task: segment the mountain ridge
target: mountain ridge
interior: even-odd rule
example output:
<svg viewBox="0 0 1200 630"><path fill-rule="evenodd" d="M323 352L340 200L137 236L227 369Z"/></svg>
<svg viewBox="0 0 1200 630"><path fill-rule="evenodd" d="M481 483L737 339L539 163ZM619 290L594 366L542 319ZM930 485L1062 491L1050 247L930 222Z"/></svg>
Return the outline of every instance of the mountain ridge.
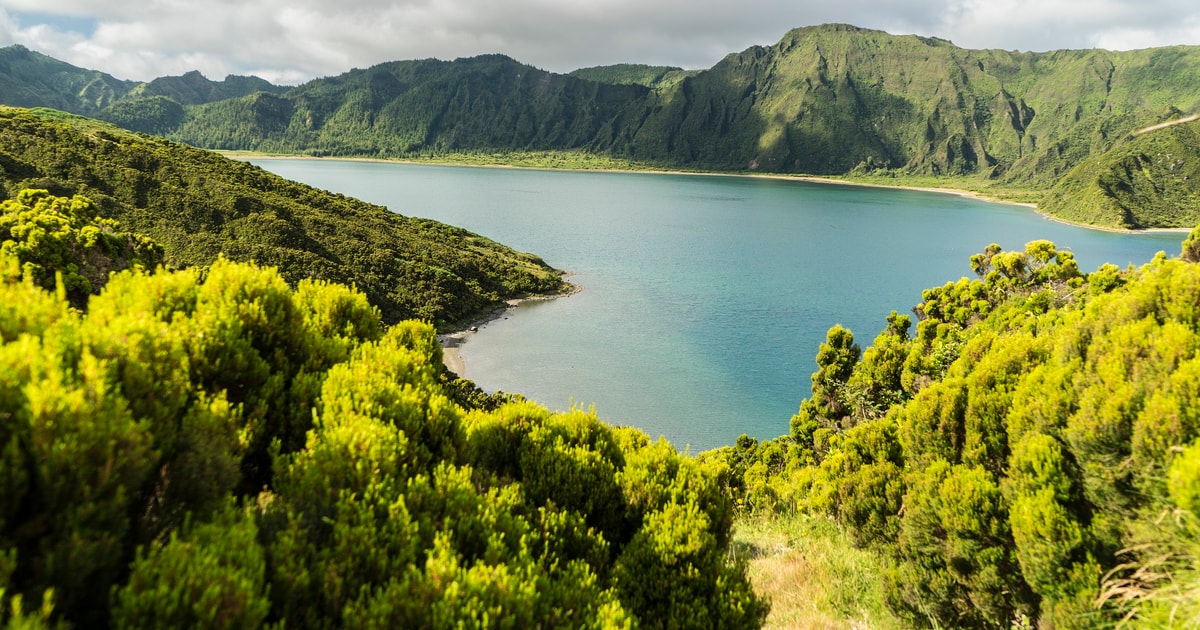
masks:
<svg viewBox="0 0 1200 630"><path fill-rule="evenodd" d="M118 220L126 230L153 238L163 248L164 262L173 267L208 267L220 257L278 267L280 275L293 284L306 278L355 285L379 309L385 324L418 317L448 329L478 318L509 299L534 294L553 294L565 288L559 274L534 255L518 252L466 231L430 220L401 215L388 209L288 181L249 164L159 138L127 132L109 124L47 110L25 110L0 107L0 199L17 197L22 189L46 190L59 197L85 196L91 199L101 217Z"/></svg>
<svg viewBox="0 0 1200 630"><path fill-rule="evenodd" d="M1082 162L1122 147L1134 130L1200 110L1200 47L1178 46L1119 52L1094 49L1029 52L963 49L946 40L835 24L791 29L776 43L731 53L709 69L694 71L630 64L584 69L566 75L548 72L496 53L447 61L433 59L387 62L286 88L266 89L263 81L250 79L220 88L197 82L198 74L153 81L131 89L93 115L128 127L205 148L330 156L414 158L461 153L575 151L616 158L660 168L826 175L878 174L966 178L1045 193ZM1153 227L1158 213L1135 195L1113 200L1135 220L1118 222L1110 212L1096 215L1104 225ZM1193 226L1200 215L1184 206L1179 223ZM1047 204L1058 217L1085 216Z"/></svg>

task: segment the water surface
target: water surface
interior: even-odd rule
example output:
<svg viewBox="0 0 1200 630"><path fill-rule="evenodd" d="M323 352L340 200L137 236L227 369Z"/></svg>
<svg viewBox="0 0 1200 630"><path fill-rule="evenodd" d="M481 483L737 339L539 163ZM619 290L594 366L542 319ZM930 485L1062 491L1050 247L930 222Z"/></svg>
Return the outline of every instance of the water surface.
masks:
<svg viewBox="0 0 1200 630"><path fill-rule="evenodd" d="M787 433L789 419L809 392L816 351L828 328L838 322L852 330L863 347L883 328L889 311L909 312L923 289L971 274L968 258L992 242L1013 250L1034 239L1048 239L1074 252L1084 271L1106 262L1141 265L1161 249L1176 256L1183 234L1117 234L1051 222L1026 207L986 202L950 194L754 178L663 174L550 171L325 160L255 159L253 163L291 179L389 207L392 211L458 225L518 249L535 253L557 268L569 270L583 291L565 299L530 303L485 326L461 348L467 375L485 389L519 392L554 409L594 405L600 416L615 424L632 425L695 451L731 443L742 433L765 439Z"/></svg>

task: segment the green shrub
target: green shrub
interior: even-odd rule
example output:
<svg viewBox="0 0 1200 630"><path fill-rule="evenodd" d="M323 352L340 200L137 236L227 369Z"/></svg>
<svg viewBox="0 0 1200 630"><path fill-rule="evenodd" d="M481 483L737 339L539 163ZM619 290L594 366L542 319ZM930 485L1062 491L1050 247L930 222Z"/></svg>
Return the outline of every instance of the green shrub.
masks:
<svg viewBox="0 0 1200 630"><path fill-rule="evenodd" d="M256 628L262 625L271 609L266 596L264 553L257 540L257 531L253 517L231 505L203 524L187 523L164 543L155 543L141 550L132 565L128 583L114 591L113 625L118 628L171 628L194 627L219 628Z"/></svg>

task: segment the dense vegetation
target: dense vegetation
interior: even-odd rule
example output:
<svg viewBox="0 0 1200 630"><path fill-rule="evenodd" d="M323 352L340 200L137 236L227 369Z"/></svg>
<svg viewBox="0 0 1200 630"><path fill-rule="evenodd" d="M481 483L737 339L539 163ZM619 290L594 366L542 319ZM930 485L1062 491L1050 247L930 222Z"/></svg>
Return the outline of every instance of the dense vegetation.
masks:
<svg viewBox="0 0 1200 630"><path fill-rule="evenodd" d="M87 115L97 113L135 87L136 83L121 80L101 72L83 69L54 59L18 45L0 48L0 92L3 104L20 107L48 107Z"/></svg>
<svg viewBox="0 0 1200 630"><path fill-rule="evenodd" d="M145 237L118 232L116 220L98 218L94 206L88 198L77 196L70 199L54 197L44 190L24 190L19 192L16 199L0 202L0 233L3 237L0 252L15 259L25 279L44 289L57 290L60 286L72 305L83 308L90 296L106 285L111 272L132 267L153 268L161 262L162 254L157 244Z"/></svg>
<svg viewBox="0 0 1200 630"><path fill-rule="evenodd" d="M678 82L685 78L699 73L701 71L688 71L681 68L668 66L653 66L641 64L617 64L613 65L582 68L568 73L569 76L599 83L618 85L622 84L639 85L651 88L665 87Z"/></svg>
<svg viewBox="0 0 1200 630"><path fill-rule="evenodd" d="M415 317L446 326L480 316L506 299L533 293L551 293L562 289L561 277L536 257L514 251L466 231L432 221L402 216L386 209L284 180L248 164L156 138L132 134L108 125L55 113L0 108L0 198L13 197L23 188L46 189L59 196L83 195L91 199L99 216L120 221L129 231L149 236L162 247L165 262L175 267L206 266L223 254L226 258L275 266L290 284L309 278L355 285L381 310L385 324Z"/></svg>
<svg viewBox="0 0 1200 630"><path fill-rule="evenodd" d="M449 62L430 60L392 62L301 85L278 97L262 93L194 108L184 123L169 136L178 140L205 147L323 155L358 155L394 157L477 150L533 150L585 148L631 124L619 122L631 103L640 102L649 90L641 86L601 84L538 70L501 55L488 55Z"/></svg>
<svg viewBox="0 0 1200 630"><path fill-rule="evenodd" d="M1200 122L1190 122L1126 138L1109 151L1086 159L1064 176L1046 196L1041 207L1049 213L1078 222L1117 226L1134 229L1149 227L1192 227L1200 216L1200 195L1196 187L1200 179Z"/></svg>
<svg viewBox="0 0 1200 630"><path fill-rule="evenodd" d="M1145 152L1129 133L1200 109L1200 48L1170 47L1124 52L1082 50L1035 53L962 49L940 39L888 34L839 24L791 30L774 47L755 46L700 72L632 64L582 69L568 75L551 74L497 54L465 59L390 62L285 89L243 76L212 83L195 73L136 85L70 66L13 46L0 53L0 93L9 104L50 106L107 120L206 148L347 156L416 157L465 153L585 152L657 167L749 172L959 177L997 184L997 188L1088 190L1083 209L1062 202L1063 190L1052 192L1044 207L1072 220L1131 227L1196 224L1200 219L1194 203L1178 203L1196 194L1197 179L1177 177L1168 192L1160 189L1161 177L1135 177L1136 156ZM1195 153L1195 144L1181 137L1183 155ZM1168 169L1182 157L1146 169Z"/></svg>
<svg viewBox="0 0 1200 630"><path fill-rule="evenodd" d="M1096 627L1131 618L1141 624L1175 627L1195 618L1200 516L1200 317L1200 228L1185 241L1180 258L1122 270L1108 264L1085 276L1069 254L1042 240L1010 253L992 245L969 261L976 276L925 291L912 319L895 313L865 352L840 325L831 329L817 356L811 397L802 403L787 436L761 443L748 439L692 459L632 429L612 429L582 410L556 414L523 402L475 406L447 384L432 327L408 321L386 329L364 295L341 285L305 279L291 289L275 270L219 259L205 271L150 271L159 248L94 215L91 201L25 189L1 205L0 349L0 622L41 626L64 621L129 627L190 625L408 626L505 625L748 627L762 622L766 604L750 590L730 529L737 507L756 517L773 514L792 539L828 532L827 516L868 552L856 557L827 550L817 563L864 563L881 554L888 560L863 573L882 577L886 604L909 625L953 627ZM117 272L104 284L89 281L100 270Z"/></svg>
<svg viewBox="0 0 1200 630"><path fill-rule="evenodd" d="M914 336L910 317L894 314L871 346L862 351L848 330L834 326L818 353L812 393L792 419L790 435L760 443L747 438L711 454L734 468L733 489L743 503L764 513L798 511L831 516L864 547L880 550L893 562L887 578L888 605L914 625L1005 628L1027 624L1061 628L1105 626L1128 616L1146 625L1177 627L1198 619L1196 552L1200 543L1200 370L1200 265L1199 228L1184 245L1181 259L1158 258L1141 268L1121 270L1108 264L1088 275L1081 274L1071 256L1046 241L1029 242L1024 252L1004 252L994 245L970 260L977 276L924 291Z"/></svg>
<svg viewBox="0 0 1200 630"><path fill-rule="evenodd" d="M282 93L286 88L275 86L260 78L231 75L218 82L211 81L194 71L177 77L162 77L149 82L124 81L102 72L80 68L30 50L19 44L0 49L0 102L6 105L20 107L46 107L109 120L110 108L121 101L157 97L167 98L178 105L193 105L243 96L259 92Z"/></svg>
<svg viewBox="0 0 1200 630"><path fill-rule="evenodd" d="M833 25L793 30L773 47L756 47L728 57L708 70L668 80L669 70L631 65L586 69L569 76L552 75L497 55L451 61L394 62L311 82L278 97L254 96L198 107L172 137L204 146L329 154L399 156L469 150L584 149L661 165L725 170L832 174L887 169L910 174L974 174L1048 187L1084 157L1104 152L1133 129L1200 106L1193 79L1200 55L1188 47L1129 52L1069 51L1042 54L963 50L943 41ZM596 86L591 79L610 85L629 84L623 92Z"/></svg>
<svg viewBox="0 0 1200 630"><path fill-rule="evenodd" d="M109 255L115 273L82 313L28 272L53 260L59 244L29 229L92 209L87 200L25 190L1 209L11 230L0 258L0 626L39 627L65 622L93 627L253 627L267 623L291 627L752 627L760 624L767 607L750 589L742 565L727 559L733 508L723 491L725 468L682 456L668 444L631 429L613 429L582 410L553 414L535 405L514 401L491 411L461 408L442 384L441 351L429 324L407 321L386 328L365 295L343 285L305 279L293 290L274 269L219 259L206 270L150 271L138 263L125 270ZM119 236L111 221L64 226L62 240L79 241L99 233ZM58 262L79 267L90 254L78 251ZM24 258L9 252L11 242L23 247Z"/></svg>
<svg viewBox="0 0 1200 630"><path fill-rule="evenodd" d="M432 325L465 320L508 296L558 290L562 280L539 260L464 232L281 180L249 165L56 111L0 111L0 625L403 627L505 626L754 627L763 621L767 603L750 589L730 528L738 509L799 536L837 526L861 548L856 563L879 557L885 605L908 625L938 627L1186 626L1200 621L1200 265L1200 227L1184 242L1180 258L1083 274L1069 253L1041 240L1011 253L992 245L969 261L975 276L926 290L912 317L893 313L870 347L835 325L818 352L811 390L782 438L760 442L747 438L693 459L635 430L609 427L582 409L554 414L528 403L483 397L446 377ZM643 66L590 71L592 81L543 73L502 57L389 64L296 88L225 99L196 74L160 82L156 91L58 67L12 95L54 94L61 82L108 117L147 131L211 133L240 146L337 154L537 150L547 160L599 154L730 169L977 174L1052 189L1046 207L1075 220L1136 227L1196 224L1197 122L1130 134L1200 106L1192 49L1031 54L960 50L942 41L826 26L792 32L779 45L732 55L709 71L668 82ZM0 70L30 75L28 51L0 50ZM250 79L229 84L234 92L263 87Z"/></svg>

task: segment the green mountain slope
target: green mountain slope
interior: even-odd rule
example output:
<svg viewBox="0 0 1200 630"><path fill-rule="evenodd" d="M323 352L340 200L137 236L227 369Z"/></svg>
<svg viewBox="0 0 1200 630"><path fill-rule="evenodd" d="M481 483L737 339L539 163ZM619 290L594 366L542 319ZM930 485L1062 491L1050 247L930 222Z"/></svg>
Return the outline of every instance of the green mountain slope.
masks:
<svg viewBox="0 0 1200 630"><path fill-rule="evenodd" d="M729 56L708 70L693 72L632 64L583 69L569 75L548 73L496 54L448 62L433 60L392 62L310 82L286 91L249 78L218 87L193 74L103 93L101 116L130 128L209 148L348 156L413 157L477 152L496 153L555 150L581 151L661 167L730 171L829 174L880 172L905 176L966 176L1027 190L1047 190L1084 161L1115 148L1131 131L1200 109L1200 47L1181 46L1132 51L1069 50L1040 53L960 49L948 41L833 24L794 29L772 47L757 46ZM1099 216L1113 224L1151 226L1178 210L1135 211L1136 217L1122 224L1110 213ZM88 114L63 93L44 93L45 103ZM1050 202L1053 211L1070 217L1087 213Z"/></svg>
<svg viewBox="0 0 1200 630"><path fill-rule="evenodd" d="M621 113L632 103L640 103L649 89L632 85L606 85L542 71L498 54L451 61L426 60L388 63L301 85L278 98L262 94L197 107L170 137L204 147L338 155L396 156L481 150L519 150L583 148L625 126Z"/></svg>
<svg viewBox="0 0 1200 630"><path fill-rule="evenodd" d="M977 99L967 90L970 80L951 54L956 50L946 42L888 35L841 25L793 30L773 47L757 47L729 56L710 69L651 96L644 121L627 145L612 147L641 159L658 160L672 155L680 162L708 168L773 172L844 173L861 164L936 173L972 173L987 156L976 127L965 120L973 115Z"/></svg>
<svg viewBox="0 0 1200 630"><path fill-rule="evenodd" d="M682 167L833 174L884 167L917 174L979 174L1046 187L1086 156L1109 149L1113 142L1138 127L1158 121L1173 108L1187 112L1200 107L1199 48L1179 47L1117 53L1097 50L1032 53L961 49L943 40L889 34L840 24L792 30L773 47L756 47L731 55L709 70L679 76L669 69L632 65L585 69L566 77L543 72L498 55L451 61L395 62L308 83L264 104L262 95L198 108L171 137L206 146L345 154L402 155L450 151L584 148L627 158Z"/></svg>
<svg viewBox="0 0 1200 630"><path fill-rule="evenodd" d="M0 48L0 103L18 107L48 107L86 115L95 114L133 89L135 82L123 81L104 73L80 68L30 50L19 45Z"/></svg>
<svg viewBox="0 0 1200 630"><path fill-rule="evenodd" d="M103 118L107 108L121 101L164 96L182 105L196 105L261 92L280 93L287 90L259 78L231 75L220 81L211 81L194 71L177 77L162 77L149 82L124 81L98 71L83 69L17 45L0 48L0 104L18 107L47 107L78 114Z"/></svg>
<svg viewBox="0 0 1200 630"><path fill-rule="evenodd" d="M678 163L725 169L842 174L856 167L890 167L910 173L977 174L1033 184L1049 184L1083 157L1108 147L1115 139L1166 114L1171 106L1187 112L1200 107L1200 48L1181 47L1123 53L1100 51L1060 51L1040 54L965 50L943 40L883 33L838 24L792 30L773 48L757 47L726 58L711 69L651 95L645 119L629 144L610 148L646 160L674 158Z"/></svg>
<svg viewBox="0 0 1200 630"><path fill-rule="evenodd" d="M146 83L139 84L127 94L125 98L151 97L156 96L167 97L183 105L196 105L253 94L258 92L283 93L287 88L274 85L260 77L231 75L218 82L211 81L195 70L180 76L158 78Z"/></svg>
<svg viewBox="0 0 1200 630"><path fill-rule="evenodd" d="M185 106L195 106L259 93L276 94L284 92L287 88L276 86L260 78L231 75L218 82L210 81L198 72L194 71L175 77L164 77L136 85L119 98L100 111L95 113L95 117L134 131L158 135L163 135L178 127L185 119Z"/></svg>
<svg viewBox="0 0 1200 630"><path fill-rule="evenodd" d="M1200 136L1200 122L1193 121L1125 138L1108 151L1085 159L1061 179L1047 194L1041 206L1044 211L1076 222L1104 225L1116 225L1133 229L1149 227L1189 227L1200 223Z"/></svg>
<svg viewBox="0 0 1200 630"><path fill-rule="evenodd" d="M568 73L569 76L600 83L640 85L651 88L660 87L678 82L684 78L698 73L698 71L688 71L681 68L670 66L653 66L642 64L616 64L612 65L583 68Z"/></svg>
<svg viewBox="0 0 1200 630"><path fill-rule="evenodd" d="M1090 50L1037 53L961 49L944 40L889 34L840 24L792 30L773 47L756 47L729 56L707 71L680 74L658 67L627 65L585 69L566 77L545 73L497 55L447 62L397 62L312 82L276 98L258 95L196 108L170 137L203 146L325 154L399 156L449 152L581 149L663 166L724 170L837 174L885 169L909 175L972 175L1032 188L1048 188L1085 158L1105 152L1130 131L1163 120L1174 112L1200 110L1200 48L1176 47L1126 52ZM595 87L590 81L631 84L623 91Z"/></svg>
<svg viewBox="0 0 1200 630"><path fill-rule="evenodd" d="M276 266L290 283L309 277L356 285L381 310L385 323L415 317L444 325L477 317L503 300L525 294L553 292L563 287L559 274L532 255L519 253L466 231L432 221L402 216L379 207L284 180L254 166L160 139L135 135L105 124L60 114L0 108L0 182L7 197L22 189L47 189L59 196L82 194L92 199L104 217L117 219L129 231L148 235L162 245L167 263L177 266L208 266L219 256Z"/></svg>

